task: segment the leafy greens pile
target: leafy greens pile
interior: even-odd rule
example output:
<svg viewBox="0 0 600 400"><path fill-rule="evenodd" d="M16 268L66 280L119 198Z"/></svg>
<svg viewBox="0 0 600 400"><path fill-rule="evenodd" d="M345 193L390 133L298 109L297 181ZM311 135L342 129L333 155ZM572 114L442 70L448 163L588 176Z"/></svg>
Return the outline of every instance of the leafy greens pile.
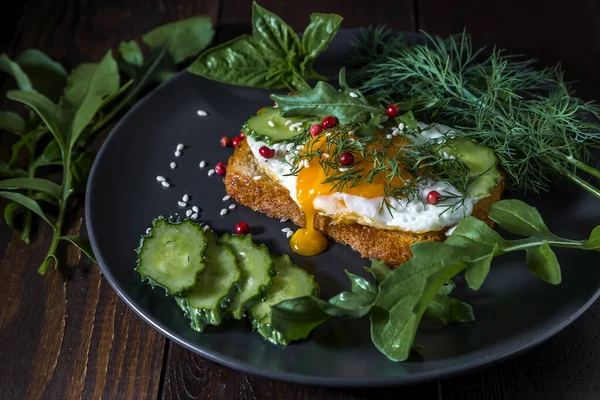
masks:
<svg viewBox="0 0 600 400"><path fill-rule="evenodd" d="M467 34L444 41L428 37L430 44L412 46L383 29L371 30L358 39L351 65L351 83L358 85L358 90L351 89L346 82L344 70L340 72L340 91L325 81L312 69L313 51L303 42L308 36L318 55L331 42L342 20L338 15L314 14L301 42L290 27L277 16L253 3L253 34L244 36L202 53L189 71L225 83L269 89L287 88L298 93L293 96L272 95L284 116L336 117L342 124L356 123L365 128L355 133L365 137L386 117L380 102L395 103L399 109L426 121L447 123L464 131L464 136L492 148L509 176L512 188L535 191L546 190L554 172L564 175L600 198L600 192L575 174L575 167L600 178L600 173L582 162L587 157L589 148L598 147L597 125L585 121L586 115L599 116L598 108L573 97L557 69L534 70L531 61L517 61L497 51L480 63L480 52L473 52ZM469 305L449 296L455 286L451 279L464 271L468 287L477 291L486 279L494 257L517 251L525 251L526 266L536 276L551 284L561 283L561 269L552 247L566 247L600 252L600 226L596 227L587 240L562 239L550 232L536 209L518 200L501 200L491 207L489 217L503 229L522 238L506 240L483 222L471 216L464 218L445 242L421 242L410 246L414 257L393 270L375 259L367 270L374 276L376 284L349 272L351 291L341 293L328 301L309 296L285 301L273 306L272 325L291 339L303 338L318 325L333 317L359 318L370 314L372 340L380 351L394 361L407 360L423 315L443 323L474 321L473 311ZM318 30L312 25L317 19L330 28ZM313 89L305 80L313 78L320 80ZM537 94L544 89L549 95Z"/></svg>
<svg viewBox="0 0 600 400"><path fill-rule="evenodd" d="M28 49L13 61L5 54L0 55L0 70L13 77L18 88L7 93L8 98L26 106L28 113L0 112L0 131L7 131L17 136L9 162L0 164L0 179L0 196L10 201L4 211L4 218L10 227L21 232L21 239L30 243L34 213L53 227L53 236L47 255L38 270L43 275L53 261L56 267L60 262L57 253L59 242L68 241L94 260L89 242L82 237L64 235L66 216L77 194L82 191L94 158L93 154L86 150L89 139L135 101L142 90L152 83L167 79L175 73L175 66L205 48L212 40L214 32L210 18L200 16L161 26L143 36L142 41L149 51L146 57L137 41L122 42L115 55L109 50L100 62L80 64L69 75L64 67L38 50ZM57 169L63 170L59 185L50 179ZM46 210L56 211L56 218L51 217ZM17 217L22 211L23 217L19 225ZM122 83L121 74L127 77Z"/></svg>

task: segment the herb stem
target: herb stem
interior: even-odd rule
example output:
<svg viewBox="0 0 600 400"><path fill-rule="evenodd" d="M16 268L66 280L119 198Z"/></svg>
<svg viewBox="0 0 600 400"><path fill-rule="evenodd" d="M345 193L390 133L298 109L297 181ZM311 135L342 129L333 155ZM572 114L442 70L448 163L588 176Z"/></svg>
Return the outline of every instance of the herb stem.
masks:
<svg viewBox="0 0 600 400"><path fill-rule="evenodd" d="M525 250L529 248L534 248L543 245L545 241L548 245L553 246L568 248L582 248L584 244L580 241L562 239L558 238L554 239L541 240L533 238L526 239L522 239L514 240L510 241L511 245L502 249L500 254L505 254L511 252Z"/></svg>
<svg viewBox="0 0 600 400"><path fill-rule="evenodd" d="M575 183L593 195L598 198L600 198L600 189L594 186L588 182L578 176L574 173L570 171L564 171L563 174L570 179Z"/></svg>
<svg viewBox="0 0 600 400"><path fill-rule="evenodd" d="M600 178L600 170L598 170L578 160L571 156L568 156L562 153L558 152L555 153L564 160L575 166L577 168L597 178Z"/></svg>

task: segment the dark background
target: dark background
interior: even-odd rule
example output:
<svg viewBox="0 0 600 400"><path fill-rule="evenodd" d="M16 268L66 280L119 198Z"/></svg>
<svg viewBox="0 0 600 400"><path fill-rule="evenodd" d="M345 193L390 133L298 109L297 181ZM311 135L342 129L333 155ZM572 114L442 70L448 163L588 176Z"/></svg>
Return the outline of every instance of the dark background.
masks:
<svg viewBox="0 0 600 400"><path fill-rule="evenodd" d="M168 341L144 323L120 301L101 275L97 266L72 251L67 254L69 268L41 277L35 272L49 244L51 233L47 226L40 225L35 242L27 246L1 221L0 230L0 398L96 398L305 399L600 399L600 304L596 303L577 321L547 342L513 360L468 375L414 386L384 389L344 390L326 389L272 381L236 372L206 360ZM513 53L523 53L539 59L542 66L562 62L567 79L574 81L578 94L586 100L600 99L600 33L596 26L600 12L600 3L595 1L558 1L398 0L394 1L306 0L287 1L261 0L260 4L277 13L297 30L303 29L311 12L337 12L345 18L343 26L348 28L381 23L405 31L425 30L430 33L444 35L468 29L477 45L498 45ZM0 11L0 51L15 56L27 48L38 48L70 68L84 61L98 61L109 48L116 48L121 40L137 38L157 25L198 14L210 14L217 27L216 43L250 31L251 2L247 0L126 0L40 0L14 2ZM71 235L84 230L83 211L79 206L70 219ZM10 141L0 136L0 161L10 154ZM4 77L0 77L2 92L8 87ZM95 147L99 145L109 130L100 134Z"/></svg>

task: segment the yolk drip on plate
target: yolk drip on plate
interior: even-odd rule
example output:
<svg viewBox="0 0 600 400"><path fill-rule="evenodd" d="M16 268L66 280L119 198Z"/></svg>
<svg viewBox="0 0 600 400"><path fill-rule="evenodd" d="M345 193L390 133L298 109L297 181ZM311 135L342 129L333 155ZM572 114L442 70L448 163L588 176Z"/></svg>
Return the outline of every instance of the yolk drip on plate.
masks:
<svg viewBox="0 0 600 400"><path fill-rule="evenodd" d="M376 175L371 182L361 182L351 187L347 186L340 190L336 189L332 182L325 182L328 177L338 171L330 169L328 175L320 165L318 157L314 157L309 161L308 166L300 170L298 174L296 190L296 200L304 214L306 222L306 227L297 230L290 240L290 248L298 254L306 256L313 256L324 252L328 245L328 240L322 233L314 228L314 221L317 211L314 206L314 200L321 195L327 196L337 191L370 199L385 196L385 185L387 178ZM359 155L355 154L355 165L362 170L361 175L366 177L373 168L373 162L362 159ZM393 157L404 146L409 143L405 138L399 137L387 151L387 155ZM309 145L314 151L327 145L322 135L312 139ZM391 182L392 186L399 186L404 184L398 175ZM332 152L336 149L332 146L328 150ZM408 174L404 171L404 177L408 179Z"/></svg>

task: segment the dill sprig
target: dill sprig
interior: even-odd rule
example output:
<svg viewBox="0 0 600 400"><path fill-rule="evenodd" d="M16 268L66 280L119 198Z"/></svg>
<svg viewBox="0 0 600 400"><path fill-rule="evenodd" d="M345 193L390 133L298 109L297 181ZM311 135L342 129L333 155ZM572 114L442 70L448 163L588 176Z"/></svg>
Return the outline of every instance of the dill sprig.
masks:
<svg viewBox="0 0 600 400"><path fill-rule="evenodd" d="M484 54L483 49L474 50L469 36L466 32L444 39L424 34L425 43L410 45L403 38L384 27L364 29L356 38L349 73L350 82L364 93L372 95L384 103L395 101L410 106L419 120L446 124L457 128L466 137L492 148L508 176L508 186L523 192L547 191L555 175L563 175L599 198L600 189L575 174L578 169L600 179L600 171L586 164L590 161L589 150L600 146L597 124L588 120L600 116L600 107L575 97L559 66L539 70L534 68L535 61L507 55L501 50L495 48Z"/></svg>

